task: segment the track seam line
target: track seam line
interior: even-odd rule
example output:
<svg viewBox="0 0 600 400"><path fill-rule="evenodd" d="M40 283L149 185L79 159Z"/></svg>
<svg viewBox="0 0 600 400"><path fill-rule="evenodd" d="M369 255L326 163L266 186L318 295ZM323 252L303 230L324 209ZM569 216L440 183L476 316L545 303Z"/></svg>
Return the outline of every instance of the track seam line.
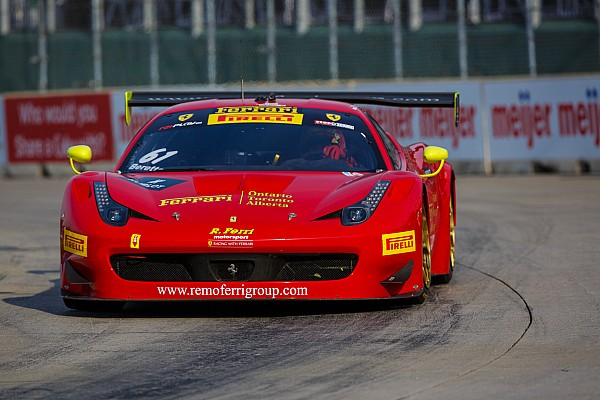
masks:
<svg viewBox="0 0 600 400"><path fill-rule="evenodd" d="M460 379L477 371L493 363L503 357L509 352L521 341L532 325L533 317L532 310L523 296L515 289L505 281L493 275L473 267L458 263L455 265L474 271L491 278L503 284L518 296L526 307L529 317L529 321L527 326L519 337L508 349L498 356L483 364L477 367L462 373L450 379L441 382L429 387L410 394L409 395L397 398L397 400L404 400L444 385L450 382Z"/></svg>

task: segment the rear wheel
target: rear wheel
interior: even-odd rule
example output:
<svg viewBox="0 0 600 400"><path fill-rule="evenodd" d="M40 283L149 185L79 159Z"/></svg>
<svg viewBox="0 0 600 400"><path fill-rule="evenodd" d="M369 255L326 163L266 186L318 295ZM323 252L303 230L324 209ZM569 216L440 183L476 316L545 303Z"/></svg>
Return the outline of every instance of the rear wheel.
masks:
<svg viewBox="0 0 600 400"><path fill-rule="evenodd" d="M450 203L450 219L449 250L449 273L442 275L437 275L435 278L435 283L440 283L445 284L450 282L452 278L455 265L455 234L454 213L452 201Z"/></svg>
<svg viewBox="0 0 600 400"><path fill-rule="evenodd" d="M64 305L71 309L75 309L84 311L107 312L115 312L120 311L124 307L125 303L124 301L107 301L87 300L83 300L67 298L63 298Z"/></svg>

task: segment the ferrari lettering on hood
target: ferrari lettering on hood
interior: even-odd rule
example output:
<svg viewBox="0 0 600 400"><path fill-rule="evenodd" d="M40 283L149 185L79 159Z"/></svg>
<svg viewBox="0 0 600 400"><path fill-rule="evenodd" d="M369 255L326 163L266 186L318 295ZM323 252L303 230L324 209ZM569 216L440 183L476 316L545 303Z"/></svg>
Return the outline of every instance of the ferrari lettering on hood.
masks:
<svg viewBox="0 0 600 400"><path fill-rule="evenodd" d="M177 198L165 199L160 200L159 206L175 205L186 204L205 203L222 202L220 201L229 202L232 200L232 195L217 195L197 196L193 196Z"/></svg>

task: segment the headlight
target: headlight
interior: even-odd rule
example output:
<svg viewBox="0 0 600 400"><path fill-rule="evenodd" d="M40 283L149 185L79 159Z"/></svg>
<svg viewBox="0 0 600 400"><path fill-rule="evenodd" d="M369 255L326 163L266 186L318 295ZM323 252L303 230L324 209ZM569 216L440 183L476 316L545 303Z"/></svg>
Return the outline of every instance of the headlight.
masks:
<svg viewBox="0 0 600 400"><path fill-rule="evenodd" d="M113 200L110 196L107 189L106 183L102 182L94 182L94 192L98 211L103 221L109 225L118 226L124 226L127 222L129 216L129 212L128 208L121 205Z"/></svg>
<svg viewBox="0 0 600 400"><path fill-rule="evenodd" d="M379 204L387 190L391 182L386 180L384 181L378 181L368 195L360 202L344 208L341 217L343 225L354 225L362 223L368 219L373 213Z"/></svg>

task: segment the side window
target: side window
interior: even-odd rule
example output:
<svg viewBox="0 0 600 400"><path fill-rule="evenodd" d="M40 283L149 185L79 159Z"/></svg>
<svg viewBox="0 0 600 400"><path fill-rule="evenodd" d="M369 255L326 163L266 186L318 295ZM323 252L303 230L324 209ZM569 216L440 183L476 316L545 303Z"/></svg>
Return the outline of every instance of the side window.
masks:
<svg viewBox="0 0 600 400"><path fill-rule="evenodd" d="M395 146L389 138L387 134L383 129L371 116L367 114L370 120L375 127L378 133L384 144L386 150L392 162L394 169L397 170L401 169L402 163L401 165L401 160L398 154L398 151Z"/></svg>

